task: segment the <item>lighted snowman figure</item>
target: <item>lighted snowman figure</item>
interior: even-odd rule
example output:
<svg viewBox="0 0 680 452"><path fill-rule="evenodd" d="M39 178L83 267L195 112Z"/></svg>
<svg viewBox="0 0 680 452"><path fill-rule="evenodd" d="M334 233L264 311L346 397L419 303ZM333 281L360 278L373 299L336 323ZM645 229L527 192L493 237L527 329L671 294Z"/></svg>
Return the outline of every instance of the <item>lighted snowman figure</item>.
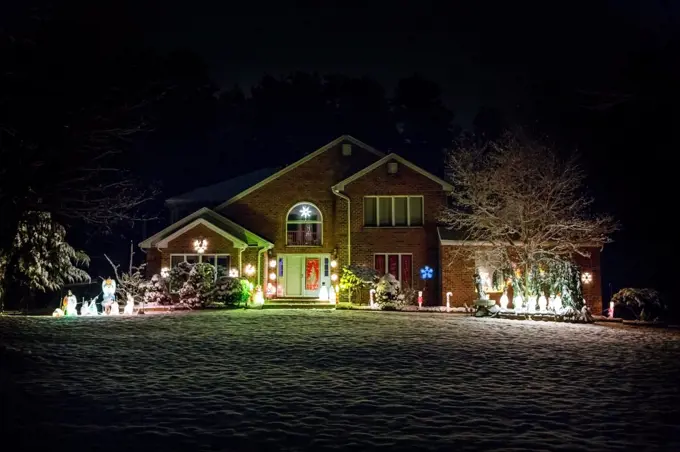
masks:
<svg viewBox="0 0 680 452"><path fill-rule="evenodd" d="M78 315L77 308L77 299L75 295L74 296L70 290L69 289L67 297L67 301L65 315L68 316L76 316Z"/></svg>
<svg viewBox="0 0 680 452"><path fill-rule="evenodd" d="M132 315L134 312L134 299L132 295L128 294L127 297L126 305L125 305L123 314L126 315Z"/></svg>
<svg viewBox="0 0 680 452"><path fill-rule="evenodd" d="M541 312L545 312L547 307L547 297L546 299L545 295L541 295L538 300L539 307L539 311Z"/></svg>
<svg viewBox="0 0 680 452"><path fill-rule="evenodd" d="M109 315L113 315L117 316L120 315L119 303L115 300L111 303L110 310L110 311Z"/></svg>
<svg viewBox="0 0 680 452"><path fill-rule="evenodd" d="M102 304L104 307L104 311L106 315L110 314L112 309L112 305L115 300L116 282L110 278L108 278L102 282L102 287L103 297Z"/></svg>

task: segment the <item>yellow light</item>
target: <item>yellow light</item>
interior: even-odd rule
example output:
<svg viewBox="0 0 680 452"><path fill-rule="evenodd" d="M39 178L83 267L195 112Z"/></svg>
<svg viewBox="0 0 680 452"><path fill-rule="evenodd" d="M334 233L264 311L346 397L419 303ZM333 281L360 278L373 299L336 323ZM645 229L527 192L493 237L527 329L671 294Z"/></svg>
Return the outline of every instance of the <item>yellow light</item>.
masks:
<svg viewBox="0 0 680 452"><path fill-rule="evenodd" d="M271 268L275 268L276 266L276 261L275 259L271 259L269 262L269 267Z"/></svg>
<svg viewBox="0 0 680 452"><path fill-rule="evenodd" d="M200 254L204 253L206 250L208 245L208 241L203 238L198 239L194 240L193 245L194 248L197 253Z"/></svg>
<svg viewBox="0 0 680 452"><path fill-rule="evenodd" d="M276 280L276 274L275 272L271 272L269 275L269 279L272 281Z"/></svg>
<svg viewBox="0 0 680 452"><path fill-rule="evenodd" d="M333 281L337 281L338 277L337 274L333 273L332 275L331 273L331 280Z"/></svg>
<svg viewBox="0 0 680 452"><path fill-rule="evenodd" d="M336 268L337 266L337 261L335 260L331 260L330 264L331 268Z"/></svg>
<svg viewBox="0 0 680 452"><path fill-rule="evenodd" d="M166 278L169 277L170 273L170 269L167 267L163 267L160 274L162 278Z"/></svg>
<svg viewBox="0 0 680 452"><path fill-rule="evenodd" d="M238 269L234 268L231 268L229 271L229 277L236 278L239 276L239 272Z"/></svg>

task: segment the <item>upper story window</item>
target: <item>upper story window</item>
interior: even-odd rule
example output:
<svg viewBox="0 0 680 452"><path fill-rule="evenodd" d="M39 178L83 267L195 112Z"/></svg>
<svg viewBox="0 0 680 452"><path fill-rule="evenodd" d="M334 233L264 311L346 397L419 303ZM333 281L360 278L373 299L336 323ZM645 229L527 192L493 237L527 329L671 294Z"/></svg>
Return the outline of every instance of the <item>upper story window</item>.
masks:
<svg viewBox="0 0 680 452"><path fill-rule="evenodd" d="M423 196L368 196L364 198L364 225L376 227L409 226L422 226L424 222L424 200Z"/></svg>
<svg viewBox="0 0 680 452"><path fill-rule="evenodd" d="M302 202L293 206L289 211L287 215L286 226L286 233L287 245L298 246L320 246L322 243L322 215L318 208L313 204L306 202Z"/></svg>

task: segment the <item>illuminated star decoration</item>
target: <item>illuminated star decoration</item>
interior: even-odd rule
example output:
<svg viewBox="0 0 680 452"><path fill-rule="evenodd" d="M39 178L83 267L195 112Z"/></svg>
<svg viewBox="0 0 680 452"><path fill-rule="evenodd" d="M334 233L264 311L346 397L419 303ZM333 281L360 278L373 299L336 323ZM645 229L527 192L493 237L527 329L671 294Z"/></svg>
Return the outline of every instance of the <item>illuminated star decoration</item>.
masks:
<svg viewBox="0 0 680 452"><path fill-rule="evenodd" d="M432 279L433 277L433 269L427 265L420 269L421 280L422 279L426 280L428 279Z"/></svg>
<svg viewBox="0 0 680 452"><path fill-rule="evenodd" d="M311 209L307 206L303 206L300 210L299 212L301 217L305 219L309 218L311 215Z"/></svg>

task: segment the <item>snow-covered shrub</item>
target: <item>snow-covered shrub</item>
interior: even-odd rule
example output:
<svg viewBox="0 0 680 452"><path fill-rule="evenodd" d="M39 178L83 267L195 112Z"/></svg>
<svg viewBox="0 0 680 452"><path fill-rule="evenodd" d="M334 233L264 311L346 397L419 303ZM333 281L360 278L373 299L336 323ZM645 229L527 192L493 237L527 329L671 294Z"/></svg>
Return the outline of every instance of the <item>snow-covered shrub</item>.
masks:
<svg viewBox="0 0 680 452"><path fill-rule="evenodd" d="M250 297L250 283L244 278L239 278L223 276L217 280L213 300L224 303L225 305L236 306L245 305Z"/></svg>
<svg viewBox="0 0 680 452"><path fill-rule="evenodd" d="M611 301L615 303L615 307L621 312L618 315L624 316L626 312L633 316L638 320L647 321L653 321L663 319L668 312L668 308L658 291L648 288L636 289L638 288L623 288L613 295Z"/></svg>
<svg viewBox="0 0 680 452"><path fill-rule="evenodd" d="M172 299L170 295L166 284L163 278L159 274L154 274L151 279L143 283L144 293L143 298L145 303L155 303L159 305L167 305L172 304Z"/></svg>
<svg viewBox="0 0 680 452"><path fill-rule="evenodd" d="M207 263L192 264L186 280L182 285L179 291L180 302L184 303L190 306L207 306L212 300L215 287L215 270L213 266Z"/></svg>
<svg viewBox="0 0 680 452"><path fill-rule="evenodd" d="M399 300L398 298L400 294L401 290L400 282L391 274L388 273L381 277L375 287L375 301L381 309L387 310L392 309L397 309Z"/></svg>
<svg viewBox="0 0 680 452"><path fill-rule="evenodd" d="M344 266L340 280L339 287L342 295L346 296L348 298L358 295L361 300L361 293L365 290L369 290L374 287L378 278L376 270L368 266L356 265L351 265L349 266Z"/></svg>

